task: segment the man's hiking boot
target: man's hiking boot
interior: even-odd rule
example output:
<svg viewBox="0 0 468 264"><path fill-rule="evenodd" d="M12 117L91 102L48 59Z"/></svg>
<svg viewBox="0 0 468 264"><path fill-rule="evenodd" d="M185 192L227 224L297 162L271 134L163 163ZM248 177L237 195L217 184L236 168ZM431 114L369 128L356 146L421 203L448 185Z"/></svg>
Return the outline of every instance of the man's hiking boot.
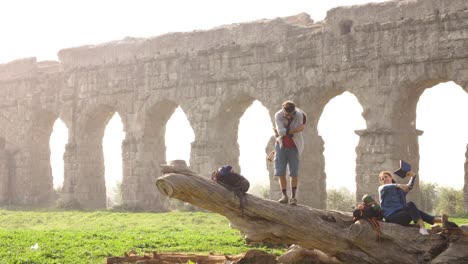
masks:
<svg viewBox="0 0 468 264"><path fill-rule="evenodd" d="M297 205L297 199L293 197L292 196L289 202L289 204L294 206Z"/></svg>
<svg viewBox="0 0 468 264"><path fill-rule="evenodd" d="M283 195L278 201L279 203L286 204L288 203L288 197L285 195Z"/></svg>

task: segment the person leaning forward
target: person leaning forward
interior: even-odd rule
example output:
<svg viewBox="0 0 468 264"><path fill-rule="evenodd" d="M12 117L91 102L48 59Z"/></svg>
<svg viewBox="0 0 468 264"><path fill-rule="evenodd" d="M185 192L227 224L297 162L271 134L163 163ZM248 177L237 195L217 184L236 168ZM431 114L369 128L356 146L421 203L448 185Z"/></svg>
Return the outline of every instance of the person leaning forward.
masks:
<svg viewBox="0 0 468 264"><path fill-rule="evenodd" d="M276 138L275 147L274 170L274 175L279 178L279 184L282 192L282 196L279 201L281 203L289 203L292 205L297 205L296 193L298 185L299 158L304 148L304 140L302 134L302 132L305 126L305 113L297 107L294 102L288 100L283 103L281 109L275 113L275 134ZM286 167L289 167L289 172L291 188L291 197L289 200L287 193Z"/></svg>

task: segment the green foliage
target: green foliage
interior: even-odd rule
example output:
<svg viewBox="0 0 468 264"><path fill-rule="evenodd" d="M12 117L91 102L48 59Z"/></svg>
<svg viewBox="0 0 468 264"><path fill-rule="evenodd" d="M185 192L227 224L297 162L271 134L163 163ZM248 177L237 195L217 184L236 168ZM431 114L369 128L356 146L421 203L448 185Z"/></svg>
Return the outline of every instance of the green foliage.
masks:
<svg viewBox="0 0 468 264"><path fill-rule="evenodd" d="M455 217L451 217L450 216L449 221L451 221L457 224L458 225L468 225L468 214L464 214L464 215Z"/></svg>
<svg viewBox="0 0 468 264"><path fill-rule="evenodd" d="M169 198L168 201L169 206L168 207L170 211L183 212L187 212L206 211L189 203L176 199Z"/></svg>
<svg viewBox="0 0 468 264"><path fill-rule="evenodd" d="M270 188L269 184L253 184L250 188L248 192L249 193L259 196L263 198L269 198L270 194Z"/></svg>
<svg viewBox="0 0 468 264"><path fill-rule="evenodd" d="M59 199L58 201L57 199L57 208L59 208L65 210L81 210L82 208L81 204L76 200L71 200L67 202L64 202L63 199Z"/></svg>
<svg viewBox="0 0 468 264"><path fill-rule="evenodd" d="M354 206L355 206L356 202L354 193L345 188L342 188L338 189L331 189L327 190L327 209L332 210L347 211L351 211Z"/></svg>
<svg viewBox="0 0 468 264"><path fill-rule="evenodd" d="M429 183L420 181L421 199L421 203L420 208L424 211L437 215L447 214L451 216L458 216L465 217L467 216L464 211L464 195L462 189L458 190L448 187L441 187L434 183Z"/></svg>
<svg viewBox="0 0 468 264"><path fill-rule="evenodd" d="M450 215L460 215L464 213L464 197L462 189L458 190L448 187L440 187L438 190L438 200L436 210L436 214L440 215L444 213Z"/></svg>
<svg viewBox="0 0 468 264"><path fill-rule="evenodd" d="M56 186L58 187L54 187L53 192L54 192L53 197L54 201L60 201L62 198L62 191L63 187L61 186Z"/></svg>
<svg viewBox="0 0 468 264"><path fill-rule="evenodd" d="M438 186L436 183L430 183L421 181L420 184L421 198L421 202L420 207L423 211L428 212L432 212L434 211L437 200L438 194L437 196Z"/></svg>
<svg viewBox="0 0 468 264"><path fill-rule="evenodd" d="M113 256L120 256L133 249L141 255L145 252L181 252L203 254L211 252L218 254L237 254L245 252L252 248L259 249L275 254L281 254L282 250L260 245L253 247L246 245L238 230L230 229L228 221L222 216L213 213L197 212L181 213L177 212L167 213L128 213L103 211L87 212L68 211L64 212L33 212L0 210L0 263L103 263L106 257ZM38 249L30 248L37 243Z"/></svg>
<svg viewBox="0 0 468 264"><path fill-rule="evenodd" d="M112 200L113 204L117 206L122 204L122 183L120 180L116 185L113 190L114 194L114 196Z"/></svg>
<svg viewBox="0 0 468 264"><path fill-rule="evenodd" d="M144 212L146 211L142 208L138 206L126 204L118 204L120 205L116 205L111 208L108 209L108 211L117 212L134 212L132 213L140 212Z"/></svg>

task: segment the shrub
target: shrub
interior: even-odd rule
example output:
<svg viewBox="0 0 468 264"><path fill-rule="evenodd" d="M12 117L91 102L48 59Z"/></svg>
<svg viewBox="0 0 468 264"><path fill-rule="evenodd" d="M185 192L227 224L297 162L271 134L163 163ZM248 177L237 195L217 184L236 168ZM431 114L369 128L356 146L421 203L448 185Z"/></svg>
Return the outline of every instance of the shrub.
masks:
<svg viewBox="0 0 468 264"><path fill-rule="evenodd" d="M453 188L449 187L438 187L438 201L436 209L436 214L440 215L444 213L451 215L462 215L464 212L464 201L463 190L457 190Z"/></svg>
<svg viewBox="0 0 468 264"><path fill-rule="evenodd" d="M269 183L267 184L253 184L249 190L248 193L250 193L254 195L260 196L260 197L269 199L270 195L270 188Z"/></svg>
<svg viewBox="0 0 468 264"><path fill-rule="evenodd" d="M438 185L435 183L430 183L421 181L420 183L421 199L421 204L420 206L423 211L431 213L434 212L435 206L437 202L438 198Z"/></svg>
<svg viewBox="0 0 468 264"><path fill-rule="evenodd" d="M177 199L169 198L168 201L168 209L171 211L185 212L189 212L204 211L204 210L191 204L185 202Z"/></svg>
<svg viewBox="0 0 468 264"><path fill-rule="evenodd" d="M327 209L332 210L347 211L351 211L353 207L354 207L356 203L355 198L355 194L347 189L343 187L339 189L331 189L327 190Z"/></svg>

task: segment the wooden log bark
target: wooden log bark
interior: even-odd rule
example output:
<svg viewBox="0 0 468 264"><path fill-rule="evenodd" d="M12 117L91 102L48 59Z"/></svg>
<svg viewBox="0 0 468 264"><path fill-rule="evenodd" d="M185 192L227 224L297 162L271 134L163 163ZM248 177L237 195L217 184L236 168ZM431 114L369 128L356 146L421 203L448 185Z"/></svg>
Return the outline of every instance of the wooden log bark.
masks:
<svg viewBox="0 0 468 264"><path fill-rule="evenodd" d="M187 168L184 162L176 161L169 165L161 165L163 176L156 180L156 185L160 192L169 197L178 199L207 210L223 215L229 220L232 227L241 231L247 242L262 242L296 244L308 249L317 249L337 258L344 263L429 263L439 256L446 256L439 263L456 263L461 260L468 259L468 253L458 250L466 245L468 238L460 237L455 240L442 237L436 233L428 236L421 236L417 228L400 226L396 224L381 222L380 232L378 234L367 221L363 220L353 223L351 212L344 212L316 209L301 205L293 206L279 203L275 201L258 197L247 193L244 209L240 210L238 197L229 190L208 178L201 176Z"/></svg>

